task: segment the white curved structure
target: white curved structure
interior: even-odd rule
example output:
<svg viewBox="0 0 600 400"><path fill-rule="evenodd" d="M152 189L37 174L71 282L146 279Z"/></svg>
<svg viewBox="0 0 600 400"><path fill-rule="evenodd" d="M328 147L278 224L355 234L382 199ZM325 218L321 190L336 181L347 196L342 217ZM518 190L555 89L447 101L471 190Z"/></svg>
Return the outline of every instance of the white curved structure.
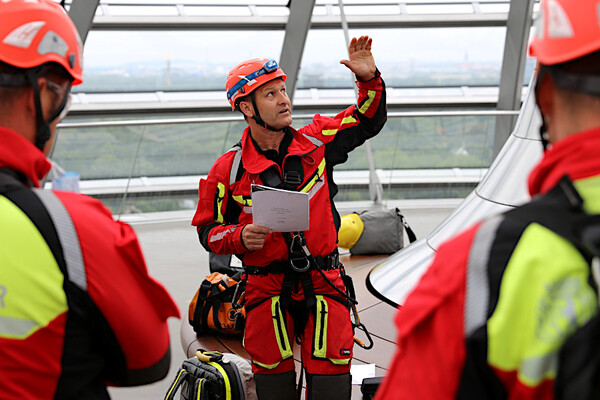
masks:
<svg viewBox="0 0 600 400"><path fill-rule="evenodd" d="M527 189L527 176L542 154L542 146L539 136L540 116L535 105L535 95L531 89L522 107L514 129L501 151L478 186L440 225L429 234L396 253L382 263L374 267L367 278L367 286L372 293L382 300L394 306L401 305L424 273L431 262L437 248L449 238L487 216L505 211L531 199Z"/></svg>

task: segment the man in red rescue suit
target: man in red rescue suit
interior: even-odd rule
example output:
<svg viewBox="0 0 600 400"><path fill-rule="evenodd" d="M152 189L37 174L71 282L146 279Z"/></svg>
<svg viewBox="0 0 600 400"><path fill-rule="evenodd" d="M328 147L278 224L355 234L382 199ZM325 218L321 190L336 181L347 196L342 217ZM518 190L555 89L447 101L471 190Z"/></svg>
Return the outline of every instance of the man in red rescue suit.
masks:
<svg viewBox="0 0 600 400"><path fill-rule="evenodd" d="M535 92L537 105L544 121L540 130L545 150L543 158L529 176L530 203L480 222L440 247L431 266L397 313L398 348L390 369L376 396L377 400L404 399L600 399L600 317L598 313L599 254L600 172L600 0L542 0L534 36L529 48L531 55L537 57L539 65Z"/></svg>
<svg viewBox="0 0 600 400"><path fill-rule="evenodd" d="M14 0L0 3L0 157L0 399L109 399L106 385L127 386L141 385L163 379L170 365L170 348L167 317L179 315L178 309L165 289L148 275L143 257L134 231L126 224L114 221L110 212L96 199L70 192L40 190L40 181L51 168L47 157L54 143L57 125L67 112L71 86L82 82L82 51L80 38L74 25L60 5L52 0Z"/></svg>
<svg viewBox="0 0 600 400"><path fill-rule="evenodd" d="M340 219L332 200L338 190L332 179L333 166L347 161L348 153L379 132L386 120L385 88L371 53L372 40L367 36L352 40L349 46L349 60L340 61L356 75L359 91L358 102L332 118L315 115L312 123L298 130L291 127L292 120L290 104L285 85L286 76L275 60L253 59L237 65L229 74L226 85L228 97L233 109L241 110L248 124L239 145L219 158L212 167L207 178L200 181L198 208L192 224L198 227L200 241L207 250L219 254L236 254L242 261L248 276L245 295L247 316L244 345L251 357L258 395L261 400L276 399L295 399L295 376L292 349L295 334L301 338L302 359L307 373L307 399L350 399L351 378L349 373L353 342L353 333L337 253L337 235ZM250 191L252 183L308 193L310 200L310 229L302 233L278 232L252 224L252 202Z"/></svg>

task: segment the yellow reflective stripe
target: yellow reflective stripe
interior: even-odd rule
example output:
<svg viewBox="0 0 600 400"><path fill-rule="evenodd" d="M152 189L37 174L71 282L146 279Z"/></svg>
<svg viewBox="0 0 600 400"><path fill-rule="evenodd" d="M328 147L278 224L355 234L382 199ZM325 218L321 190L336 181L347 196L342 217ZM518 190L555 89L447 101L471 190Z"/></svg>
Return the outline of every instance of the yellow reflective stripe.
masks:
<svg viewBox="0 0 600 400"><path fill-rule="evenodd" d="M339 128L335 128L337 129L323 129L321 133L325 136L331 136L336 135L339 130ZM341 122L341 125L358 122L357 121L353 116L348 116L344 118L343 118ZM372 98L369 102L369 105L372 101ZM373 93L375 93L374 90ZM368 109L368 104L367 107Z"/></svg>
<svg viewBox="0 0 600 400"><path fill-rule="evenodd" d="M213 367L217 368L223 377L225 386L226 397L225 400L230 400L232 399L231 388L231 384L229 380L229 378L226 372L223 367L219 364L214 362L208 362L208 364L213 366Z"/></svg>
<svg viewBox="0 0 600 400"><path fill-rule="evenodd" d="M316 174L310 179L300 191L301 192L308 192L315 184L321 176L322 176L325 169L326 162L324 157L318 167Z"/></svg>
<svg viewBox="0 0 600 400"><path fill-rule="evenodd" d="M205 379L204 378L200 378L198 383L198 387L196 400L201 400L202 396L202 383Z"/></svg>
<svg viewBox="0 0 600 400"><path fill-rule="evenodd" d="M169 398L171 394L177 385L177 384L181 378L181 375L186 371L185 369L181 369L178 374L175 380L167 393L165 397L165 400Z"/></svg>
<svg viewBox="0 0 600 400"><path fill-rule="evenodd" d="M221 210L223 201L225 196L225 186L222 182L218 182L217 185L218 194L217 205L217 222L222 223L224 222L224 218Z"/></svg>
<svg viewBox="0 0 600 400"><path fill-rule="evenodd" d="M327 302L322 295L316 295L316 303L317 301L315 319L315 331L313 347L313 355L318 358L326 358L327 344L328 311L328 306Z"/></svg>
<svg viewBox="0 0 600 400"><path fill-rule="evenodd" d="M60 270L52 253L44 239L31 220L15 205L4 197L0 195L0 213L2 220L0 227L0 245L4 250L0 252L0 264L2 271L0 286L0 338L24 339L47 325L68 309L66 297L63 288L64 276Z"/></svg>
<svg viewBox="0 0 600 400"><path fill-rule="evenodd" d="M281 362L279 362L272 364L266 364L259 362L255 360L252 360L253 363L264 368L269 369L273 369L277 367L280 363Z"/></svg>
<svg viewBox="0 0 600 400"><path fill-rule="evenodd" d="M368 90L367 95L367 99L359 109L359 113L363 114L368 110L374 99L376 95L376 91L372 90Z"/></svg>
<svg viewBox="0 0 600 400"><path fill-rule="evenodd" d="M354 123L358 121L352 116L348 116L342 119L342 125L345 124Z"/></svg>
<svg viewBox="0 0 600 400"><path fill-rule="evenodd" d="M243 195L234 195L236 196L232 196L234 200L243 206L247 206L250 207L252 206L252 202L251 198L246 198L245 200Z"/></svg>
<svg viewBox="0 0 600 400"><path fill-rule="evenodd" d="M567 240L538 224L531 224L524 231L508 263L501 282L498 304L488 323L488 361L490 365L503 371L517 371L518 380L529 386L538 386L543 380L555 378L557 372L557 354L567 337L590 320L598 311L594 292L587 282L589 267L578 250L571 245Z"/></svg>
<svg viewBox="0 0 600 400"><path fill-rule="evenodd" d="M280 306L280 296L274 296L271 301L271 305L274 328L274 331L278 346L283 360L292 357L293 353L289 340L286 327L284 316Z"/></svg>
<svg viewBox="0 0 600 400"><path fill-rule="evenodd" d="M332 362L333 364L338 365L347 365L351 360L350 358L344 359L335 359L329 358L328 360Z"/></svg>

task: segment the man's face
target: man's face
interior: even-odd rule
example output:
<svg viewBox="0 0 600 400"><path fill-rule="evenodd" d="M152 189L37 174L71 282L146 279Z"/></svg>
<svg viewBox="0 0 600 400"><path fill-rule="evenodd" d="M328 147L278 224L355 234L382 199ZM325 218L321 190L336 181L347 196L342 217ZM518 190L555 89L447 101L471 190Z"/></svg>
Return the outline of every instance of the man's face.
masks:
<svg viewBox="0 0 600 400"><path fill-rule="evenodd" d="M265 122L275 128L282 129L292 124L291 107L291 103L286 91L286 86L282 79L276 79L266 83L255 91L255 99L260 115Z"/></svg>

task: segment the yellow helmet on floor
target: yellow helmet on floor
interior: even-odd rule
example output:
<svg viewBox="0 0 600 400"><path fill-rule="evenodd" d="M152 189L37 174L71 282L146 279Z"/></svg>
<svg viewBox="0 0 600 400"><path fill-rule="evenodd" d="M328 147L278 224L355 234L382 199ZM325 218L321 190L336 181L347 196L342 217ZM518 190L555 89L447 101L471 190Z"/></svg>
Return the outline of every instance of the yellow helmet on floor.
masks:
<svg viewBox="0 0 600 400"><path fill-rule="evenodd" d="M353 247L359 239L364 229L364 224L360 217L357 213L351 213L341 217L341 223L340 228L338 234L338 246L345 249L349 249Z"/></svg>

